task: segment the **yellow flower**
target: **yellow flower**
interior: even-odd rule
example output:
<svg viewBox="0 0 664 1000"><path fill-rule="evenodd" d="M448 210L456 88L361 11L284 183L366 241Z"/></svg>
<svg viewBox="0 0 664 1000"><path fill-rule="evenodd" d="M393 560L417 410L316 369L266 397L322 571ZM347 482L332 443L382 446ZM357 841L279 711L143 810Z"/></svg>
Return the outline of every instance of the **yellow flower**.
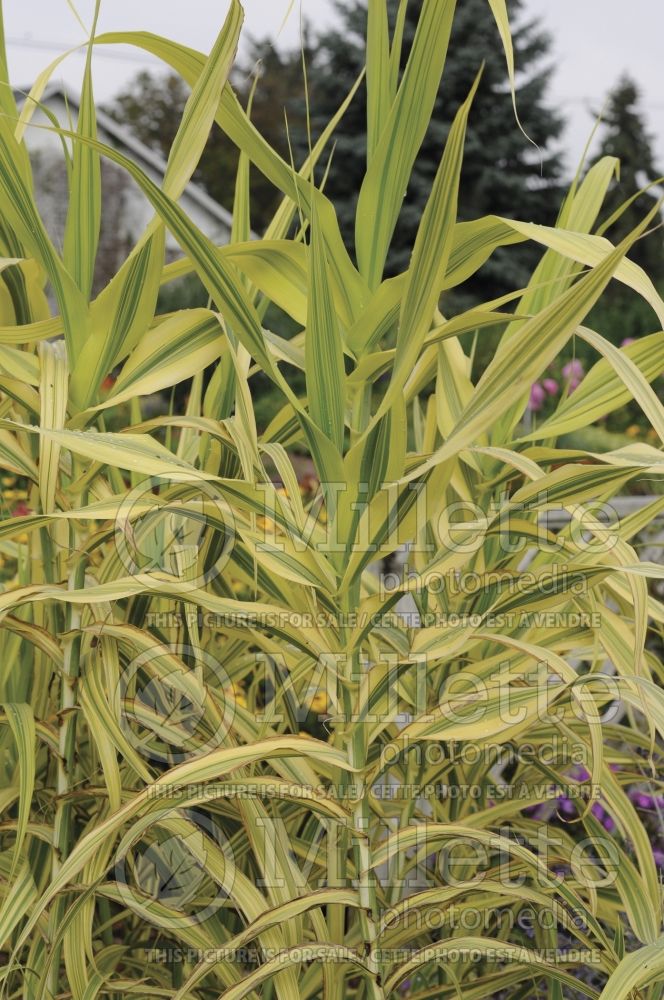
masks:
<svg viewBox="0 0 664 1000"><path fill-rule="evenodd" d="M16 476L11 475L2 477L1 482L4 487L13 487L16 483Z"/></svg>
<svg viewBox="0 0 664 1000"><path fill-rule="evenodd" d="M318 713L322 713L327 712L328 702L327 693L323 691L318 691L314 696L311 702L311 711Z"/></svg>
<svg viewBox="0 0 664 1000"><path fill-rule="evenodd" d="M270 533L273 534L275 533L277 526L274 520L270 518L261 515L257 517L256 522L257 527L266 531L269 529Z"/></svg>
<svg viewBox="0 0 664 1000"><path fill-rule="evenodd" d="M626 431L626 435L632 438L636 438L641 434L641 429L638 425L634 424L628 427Z"/></svg>
<svg viewBox="0 0 664 1000"><path fill-rule="evenodd" d="M244 708L248 707L247 706L246 694L243 688L239 685L233 683L225 688L224 691L225 696L236 704Z"/></svg>

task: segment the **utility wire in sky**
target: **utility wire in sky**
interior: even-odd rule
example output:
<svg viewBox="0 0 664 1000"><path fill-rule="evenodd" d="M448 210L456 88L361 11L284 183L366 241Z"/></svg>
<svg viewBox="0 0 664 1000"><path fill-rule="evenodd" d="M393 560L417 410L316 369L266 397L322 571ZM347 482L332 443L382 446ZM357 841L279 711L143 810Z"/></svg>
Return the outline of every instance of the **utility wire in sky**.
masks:
<svg viewBox="0 0 664 1000"><path fill-rule="evenodd" d="M52 42L45 40L26 38L17 38L7 37L6 42L7 46L64 52L75 48L75 43L71 44ZM100 47L95 49L95 55L103 58L126 62L135 62L144 64L148 62L158 62L149 55L142 56L134 53L120 54ZM86 52L87 40L80 42L80 48L73 54L80 54L84 56Z"/></svg>
<svg viewBox="0 0 664 1000"><path fill-rule="evenodd" d="M8 46L64 52L74 48L74 44L59 43L41 39L9 37L5 41ZM134 62L142 64L159 62L148 54L144 56L133 53L121 54L101 47L95 49L95 55L101 58L125 62ZM573 96L558 96L557 99L563 103L585 105L601 103L602 98L585 95L577 95ZM654 102L642 97L639 102L643 107L653 111L664 111L664 102ZM81 48L74 54L85 55L87 42L83 40L80 44Z"/></svg>

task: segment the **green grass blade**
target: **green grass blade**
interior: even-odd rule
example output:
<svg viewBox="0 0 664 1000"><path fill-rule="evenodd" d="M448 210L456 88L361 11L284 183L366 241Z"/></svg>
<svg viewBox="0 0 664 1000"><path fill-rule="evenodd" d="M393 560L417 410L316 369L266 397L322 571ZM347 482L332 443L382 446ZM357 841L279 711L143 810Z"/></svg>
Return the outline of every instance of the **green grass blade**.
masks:
<svg viewBox="0 0 664 1000"><path fill-rule="evenodd" d="M377 287L381 279L390 243L414 162L427 129L443 70L457 0L424 0L413 44L400 86L382 131L360 191L356 219L356 251L360 271L372 290Z"/></svg>
<svg viewBox="0 0 664 1000"><path fill-rule="evenodd" d="M69 201L64 238L64 263L86 299L90 297L94 275L101 220L101 170L99 153L95 148L74 141ZM95 107L92 80L92 62L93 42L101 0L96 0L90 42L88 46L79 111L77 130L80 135L95 139L97 134Z"/></svg>

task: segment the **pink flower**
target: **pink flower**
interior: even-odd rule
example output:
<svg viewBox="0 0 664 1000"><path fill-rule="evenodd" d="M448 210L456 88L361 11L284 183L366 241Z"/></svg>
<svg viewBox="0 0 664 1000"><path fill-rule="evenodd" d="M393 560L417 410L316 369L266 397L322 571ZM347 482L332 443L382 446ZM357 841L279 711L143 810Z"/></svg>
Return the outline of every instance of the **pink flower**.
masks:
<svg viewBox="0 0 664 1000"><path fill-rule="evenodd" d="M636 342L636 338L627 337L629 338L626 338L622 341L620 346L623 348L628 346Z"/></svg>
<svg viewBox="0 0 664 1000"><path fill-rule="evenodd" d="M562 372L563 378L567 381L570 392L574 391L580 384L585 374L582 362L576 358L564 365Z"/></svg>
<svg viewBox="0 0 664 1000"><path fill-rule="evenodd" d="M537 412L541 409L546 397L546 390L538 383L534 383L531 387L530 396L528 404L528 409L532 412Z"/></svg>
<svg viewBox="0 0 664 1000"><path fill-rule="evenodd" d="M557 394L559 389L558 383L555 379L551 378L547 378L542 381L543 387L549 395L553 396Z"/></svg>

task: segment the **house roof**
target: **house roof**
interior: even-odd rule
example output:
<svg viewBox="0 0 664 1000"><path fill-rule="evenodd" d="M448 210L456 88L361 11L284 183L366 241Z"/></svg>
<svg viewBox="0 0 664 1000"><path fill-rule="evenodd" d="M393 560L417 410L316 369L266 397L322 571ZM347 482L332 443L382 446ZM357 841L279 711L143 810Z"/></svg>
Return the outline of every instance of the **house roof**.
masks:
<svg viewBox="0 0 664 1000"><path fill-rule="evenodd" d="M134 160L142 161L164 177L167 167L166 160L136 137L131 130L115 121L111 116L100 108L96 108L97 127L108 134L115 144L128 150ZM232 214L206 193L199 185L190 181L186 188L187 196L197 203L198 205L230 230L232 225ZM54 82L47 86L39 102L46 103L53 97L61 97L65 104L79 110L80 104L80 97L63 84ZM15 91L15 97L19 103L25 99L25 94L29 92L29 88L25 91Z"/></svg>

